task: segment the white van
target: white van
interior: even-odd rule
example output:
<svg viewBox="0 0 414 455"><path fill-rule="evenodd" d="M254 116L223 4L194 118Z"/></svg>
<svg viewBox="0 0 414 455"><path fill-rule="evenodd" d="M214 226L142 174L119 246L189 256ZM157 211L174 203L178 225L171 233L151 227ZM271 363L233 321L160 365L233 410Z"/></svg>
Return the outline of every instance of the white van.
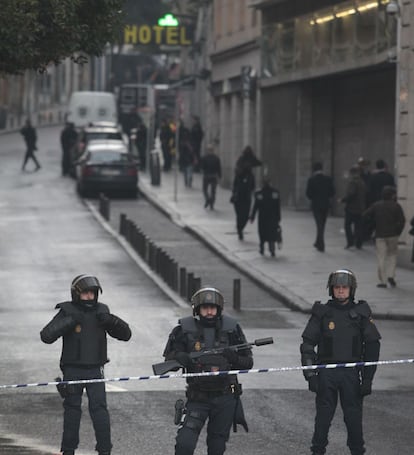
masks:
<svg viewBox="0 0 414 455"><path fill-rule="evenodd" d="M73 123L78 128L84 127L92 123L101 122L110 122L114 124L118 124L118 119L115 95L110 92L88 91L77 91L72 93L68 106L66 120Z"/></svg>

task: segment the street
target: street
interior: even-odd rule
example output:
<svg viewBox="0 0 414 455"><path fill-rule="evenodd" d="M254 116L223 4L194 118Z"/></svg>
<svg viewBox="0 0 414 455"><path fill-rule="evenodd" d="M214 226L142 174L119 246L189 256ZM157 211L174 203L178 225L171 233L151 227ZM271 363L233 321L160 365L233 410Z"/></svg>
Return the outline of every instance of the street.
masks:
<svg viewBox="0 0 414 455"><path fill-rule="evenodd" d="M22 173L20 169L24 153L23 139L17 133L0 136L1 175L0 194L1 259L0 342L2 347L0 384L30 383L53 380L59 373L60 340L51 346L40 342L39 331L55 314L55 304L70 299L70 282L77 274L90 273L99 277L103 288L102 300L112 311L130 324L133 335L129 343L109 340L109 356L111 360L105 370L107 377L150 375L152 363L160 362L168 334L179 318L190 313L191 309L184 303L179 306L154 284L150 274L140 269L134 259L96 219L76 193L74 181L60 176L61 152L59 142L60 127L38 129L40 171ZM308 454L314 419L314 395L308 391L301 372L246 374L240 378L244 389L243 402L250 429L248 435L241 429L230 437L227 453L233 455L242 452L253 455L276 454ZM114 447L113 454L172 453L176 428L173 424L174 401L183 396L184 383L182 379L110 382L107 387ZM51 455L59 450L62 426L61 400L54 387L32 387L0 390L0 454ZM364 419L367 455L408 455L412 453L414 430L414 393L412 365L380 367L375 378L373 394L365 400ZM244 301L240 315L228 307L229 314L239 318L249 340L273 335L276 344L254 349L255 368L295 366L300 363L299 350L300 336L309 316L288 309L246 278L241 276ZM195 239L175 226L143 198L136 200L117 200L111 202L114 227L121 212L137 220L160 243L169 248L199 274L203 273L212 284L221 287L230 300L231 280L241 275ZM414 322L382 320L376 323L383 337L381 359L411 358L414 351ZM331 430L328 454L347 455L345 428L339 408ZM94 454L94 437L85 397L79 455ZM195 454L200 455L206 452L204 431Z"/></svg>

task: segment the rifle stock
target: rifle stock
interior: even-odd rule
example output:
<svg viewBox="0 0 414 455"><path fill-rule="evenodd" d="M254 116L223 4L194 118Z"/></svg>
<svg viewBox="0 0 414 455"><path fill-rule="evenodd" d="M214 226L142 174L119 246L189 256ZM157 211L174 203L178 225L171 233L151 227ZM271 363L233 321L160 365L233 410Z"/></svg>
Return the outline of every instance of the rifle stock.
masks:
<svg viewBox="0 0 414 455"><path fill-rule="evenodd" d="M221 354L226 349L232 349L238 351L255 346L263 346L269 344L273 344L274 341L272 337L266 337L268 338L257 339L253 342L230 346L226 348L220 348L197 352L190 353L190 357L193 359L196 359L204 355ZM168 360L151 366L155 375L163 375L172 370L184 367L177 361L175 360Z"/></svg>

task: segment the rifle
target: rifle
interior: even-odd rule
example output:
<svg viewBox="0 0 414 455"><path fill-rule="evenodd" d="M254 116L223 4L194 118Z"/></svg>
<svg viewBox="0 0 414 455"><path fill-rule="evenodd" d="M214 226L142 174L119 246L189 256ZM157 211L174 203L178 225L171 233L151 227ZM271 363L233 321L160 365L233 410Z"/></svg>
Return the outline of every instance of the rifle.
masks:
<svg viewBox="0 0 414 455"><path fill-rule="evenodd" d="M255 341L226 347L208 350L197 352L193 352L189 353L190 359L197 359L200 357L207 355L222 354L225 349L231 349L237 352L238 351L246 349L253 346L261 346L274 343L272 336L267 338L257 339ZM174 360L169 360L156 364L152 365L153 371L155 375L164 375L169 371L183 367L178 361L173 359Z"/></svg>

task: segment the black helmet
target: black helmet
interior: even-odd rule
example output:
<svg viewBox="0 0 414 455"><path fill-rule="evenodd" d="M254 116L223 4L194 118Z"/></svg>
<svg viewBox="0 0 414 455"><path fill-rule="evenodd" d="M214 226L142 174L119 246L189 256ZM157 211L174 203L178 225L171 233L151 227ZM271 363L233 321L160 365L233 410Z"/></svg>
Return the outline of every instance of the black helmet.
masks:
<svg viewBox="0 0 414 455"><path fill-rule="evenodd" d="M329 290L329 296L333 296L333 286L349 286L350 290L350 299L353 299L354 297L357 286L357 282L356 278L354 274L351 270L345 269L339 269L329 275L327 286Z"/></svg>
<svg viewBox="0 0 414 455"><path fill-rule="evenodd" d="M80 294L86 291L90 291L90 290L95 292L95 302L97 301L99 290L101 293L103 292L100 284L98 280L95 276L87 275L79 275L72 280L71 287L71 291L72 301L76 303L80 302Z"/></svg>
<svg viewBox="0 0 414 455"><path fill-rule="evenodd" d="M203 287L194 294L191 299L191 302L194 316L199 315L199 310L200 306L204 304L209 305L214 305L218 308L217 315L220 316L222 312L224 304L224 298L220 291L213 287Z"/></svg>

